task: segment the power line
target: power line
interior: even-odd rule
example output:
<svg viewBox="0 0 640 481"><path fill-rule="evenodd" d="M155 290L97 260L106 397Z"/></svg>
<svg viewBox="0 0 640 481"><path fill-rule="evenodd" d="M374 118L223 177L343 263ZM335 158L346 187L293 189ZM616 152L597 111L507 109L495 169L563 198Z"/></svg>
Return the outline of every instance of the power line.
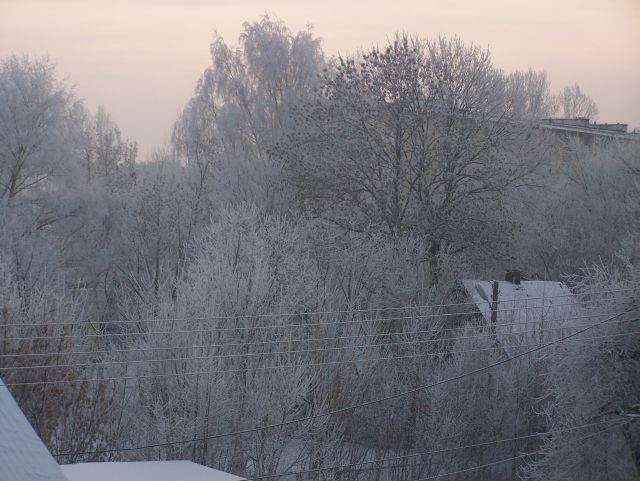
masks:
<svg viewBox="0 0 640 481"><path fill-rule="evenodd" d="M469 314L481 314L476 310L470 312L435 314L420 316L406 316L374 319L352 320L338 321L315 323L284 324L260 326L242 326L184 330L164 331L145 331L117 333L81 334L75 334L56 336L39 336L9 337L4 339L4 341L24 341L76 339L97 338L107 338L136 336L189 334L237 331L284 329L299 327L310 328L308 327L329 326L348 324L357 324L373 322L379 322L409 320L416 320L437 317L444 317L457 316ZM541 309L545 310L565 306L571 306L578 307L574 302L569 303L559 304L551 306L528 306L515 308L501 309L497 309L496 312L504 312L523 311L531 309ZM48 325L43 323L42 328ZM21 325L14 325L17 328Z"/></svg>
<svg viewBox="0 0 640 481"><path fill-rule="evenodd" d="M359 462L326 467L309 469L300 471L289 471L266 475L261 475L248 478L247 481L255 481L263 479L277 478L287 476L295 476L305 474L351 468L364 465L373 464L380 464L392 461L398 461L412 458L458 451L473 448L491 446L496 444L533 438L574 431L581 429L612 423L611 419L594 423L590 423L572 427L535 433L527 435L482 442L480 443L420 452L405 455ZM377 466L372 469L392 469L397 466ZM615 426L621 426L629 422L623 422L615 421Z"/></svg>
<svg viewBox="0 0 640 481"><path fill-rule="evenodd" d="M201 441L252 433L318 419L385 402L429 389L486 371L505 364L522 357L568 340L612 320L622 315L617 314L574 333L508 358L449 378L391 395L329 411L301 418L230 432L178 441L157 443L140 446L121 448L115 448L72 453L63 453L67 455L77 455L96 454L114 452L130 451L182 444L188 444Z"/></svg>
<svg viewBox="0 0 640 481"><path fill-rule="evenodd" d="M44 340L54 340L76 338L116 337L144 335L167 334L185 334L264 329L280 329L298 327L310 327L345 324L356 324L372 322L380 322L400 320L411 320L457 316L469 314L478 314L480 313L476 310L457 313L442 313L419 315L375 318L355 320L349 320L315 323L281 324L271 325L245 326L238 326L222 328L195 329L171 331L144 331L117 333L83 334L56 336L33 336L5 338L5 341ZM545 306L529 306L524 307L501 309L497 309L496 312L511 312L515 310L520 311L532 309L545 309ZM572 306L576 306L575 302L547 306L547 310L553 307ZM19 328L25 324L18 324L10 327ZM47 327L52 324L40 324L39 327ZM80 328L82 325L75 324Z"/></svg>
<svg viewBox="0 0 640 481"><path fill-rule="evenodd" d="M440 474L431 476L425 478L421 478L414 481L427 481L444 477L452 476L452 475L465 473L494 466L508 462L513 461L534 455L543 453L545 449L542 449L531 452L525 453L496 461L459 470ZM624 422L606 428L597 432L586 435L569 442L573 444L580 442L613 429L614 427L623 426L630 422Z"/></svg>
<svg viewBox="0 0 640 481"><path fill-rule="evenodd" d="M513 349L532 347L543 345L544 343L515 345L463 350L449 350L430 353L412 354L400 356L392 356L373 358L366 358L310 363L286 364L267 366L247 367L235 369L192 371L129 376L117 376L98 378L84 378L38 381L7 383L4 386L27 386L77 383L123 381L173 377L235 373L255 372L294 368L319 367L367 362L385 362L399 360L417 359L431 357L489 351L504 351L506 347ZM595 336L583 339L582 342L620 337L640 334L640 331L631 332L611 335ZM186 358L180 360L190 360Z"/></svg>
<svg viewBox="0 0 640 481"><path fill-rule="evenodd" d="M111 349L76 351L63 351L41 352L17 353L0 354L0 358L10 358L27 357L84 355L99 354L105 354L167 350L202 349L221 347L238 347L253 346L299 342L315 342L363 338L370 337L383 337L395 335L408 335L420 333L454 331L469 329L490 329L494 327L500 327L518 325L540 324L547 322L556 322L595 317L603 313L595 313L581 316L565 316L557 318L530 321L502 323L487 325L469 325L453 328L436 328L412 332L400 331L388 333L364 334L345 336L314 338L290 339L286 338L267 341L257 341L237 343L211 344L184 346L168 346L146 347L119 349Z"/></svg>
<svg viewBox="0 0 640 481"><path fill-rule="evenodd" d="M361 344L310 349L275 351L251 352L244 353L218 354L202 356L154 359L122 360L111 360L83 363L53 364L26 366L16 366L0 367L0 370L15 370L66 368L87 367L94 367L102 365L151 363L179 361L208 360L234 358L241 358L315 353L322 352L355 350L385 347L435 343L449 341L477 339L501 336L515 336L532 333L537 334L552 331L564 331L590 325L588 324L574 324L569 326L556 327L505 333L493 333L468 336L462 336L428 339L423 339L392 342L377 344ZM384 335L411 335L438 332L430 330L404 333L393 333ZM615 322L634 322L624 319ZM225 345L213 345L213 347L225 347Z"/></svg>
<svg viewBox="0 0 640 481"><path fill-rule="evenodd" d="M288 338L266 341L256 341L236 343L214 344L183 346L171 346L136 348L83 351L68 351L37 353L18 353L0 354L0 358L10 357L57 356L81 355L88 354L144 351L151 350L190 349L198 349L224 347L264 346L265 345L301 342L335 341L373 337L384 337L398 335L409 335L430 333L434 332L438 333L442 332L478 329L489 329L508 326L535 324L539 325L548 322L557 322L596 317L603 313L594 313L580 316L564 316L556 318L531 321L476 325L472 324L453 328L435 328L417 331L399 331L368 334L361 334L319 338L308 338L292 339ZM542 328L538 330L553 329L551 328Z"/></svg>
<svg viewBox="0 0 640 481"><path fill-rule="evenodd" d="M358 334L349 336L323 337L295 339L286 338L268 341L257 341L234 343L216 344L184 345L178 346L134 347L123 349L98 349L87 351L62 351L40 352L28 352L0 354L0 358L11 358L28 357L84 355L93 354L107 354L137 352L194 349L204 349L220 347L234 347L261 346L273 344L288 344L296 342L311 342L334 341L372 337L385 337L390 336L420 334L432 332L457 331L468 329L490 329L494 327L499 327L517 325L540 324L544 322L556 322L595 317L603 314L596 313L582 316L564 316L560 318L521 322L514 322L494 324L470 325L448 328L437 328L418 331L397 331L385 333L365 334Z"/></svg>
<svg viewBox="0 0 640 481"><path fill-rule="evenodd" d="M146 374L127 376L115 376L99 378L83 378L5 383L5 386L29 386L97 382L123 381L175 377L187 377L191 376L233 373L262 372L283 369L314 367L320 367L368 362L384 362L442 356L447 355L489 351L504 351L506 347L514 349L539 346L545 343L531 344L515 345L463 350L451 350L428 353L412 354L400 356L392 356L373 358L366 358L308 363L285 364L268 366L246 367L235 369L210 370L177 372L157 374ZM640 333L640 331L631 332L611 335L595 336L583 339L582 341L589 341L628 336Z"/></svg>
<svg viewBox="0 0 640 481"><path fill-rule="evenodd" d="M314 367L321 367L348 364L356 364L366 362L384 362L400 360L416 359L448 355L500 350L504 351L506 347L514 349L539 346L545 343L531 344L503 346L475 349L447 351L442 351L431 353L412 354L400 356L392 356L373 358L366 358L308 363L285 364L268 366L246 367L235 369L210 370L178 372L155 374L146 374L127 376L115 376L99 378L83 378L5 383L4 386L27 386L98 382L122 381L176 377L187 377L191 376L233 373L262 372L283 369ZM639 331L625 333L584 338L583 341L589 341L628 336L640 333Z"/></svg>
<svg viewBox="0 0 640 481"><path fill-rule="evenodd" d="M291 312L277 313L226 315L194 316L189 316L169 318L151 318L136 320L131 319L127 320L97 321L91 324L104 324L119 323L132 324L152 322L179 321L214 320L230 320L260 318L305 316L336 314L346 314L372 312L380 312L394 310L429 309L447 307L468 306L472 306L478 304L472 301L469 302L427 305L384 307L379 308L332 310ZM639 291L638 287L601 291L594 293L574 293L550 296L530 297L522 299L506 299L499 301L502 303L508 303L527 302L533 300L543 300L584 296L588 297L616 293L634 291ZM79 324L72 322L61 322L59 323L50 323L46 325L66 325L73 326ZM37 327L43 324L33 323L29 324L25 323L20 325Z"/></svg>

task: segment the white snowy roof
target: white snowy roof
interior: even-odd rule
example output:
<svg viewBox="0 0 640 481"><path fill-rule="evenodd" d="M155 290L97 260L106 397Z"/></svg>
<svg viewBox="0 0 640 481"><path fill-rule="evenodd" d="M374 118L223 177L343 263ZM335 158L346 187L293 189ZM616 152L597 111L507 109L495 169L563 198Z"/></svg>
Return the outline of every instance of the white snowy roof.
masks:
<svg viewBox="0 0 640 481"><path fill-rule="evenodd" d="M25 416L2 380L0 378L0 481L67 481L66 477Z"/></svg>
<svg viewBox="0 0 640 481"><path fill-rule="evenodd" d="M101 462L72 464L61 466L69 481L243 481L240 477L200 465L189 461L142 461L140 462Z"/></svg>
<svg viewBox="0 0 640 481"><path fill-rule="evenodd" d="M518 285L505 281L498 281L498 299L496 321L496 334L506 341L545 342L563 335L563 329L569 327L575 323L577 304L571 292L566 285L560 282L544 281L523 281ZM485 320L487 325L491 325L493 281L464 280L463 285Z"/></svg>

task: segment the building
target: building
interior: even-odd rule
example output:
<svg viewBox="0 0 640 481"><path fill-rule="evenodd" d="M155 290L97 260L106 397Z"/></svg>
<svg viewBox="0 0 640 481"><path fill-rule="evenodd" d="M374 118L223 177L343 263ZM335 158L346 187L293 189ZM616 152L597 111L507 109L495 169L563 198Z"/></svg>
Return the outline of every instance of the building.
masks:
<svg viewBox="0 0 640 481"><path fill-rule="evenodd" d="M538 126L542 129L561 135L566 138L580 139L586 143L588 143L595 139L605 141L616 140L640 142L640 134L635 132L628 132L628 124L618 123L601 123L591 122L589 118L547 118L538 121Z"/></svg>
<svg viewBox="0 0 640 481"><path fill-rule="evenodd" d="M575 325L578 305L574 296L564 283L552 281L523 281L518 271L508 271L504 281L463 280L462 284L469 299L474 303L484 325L492 327L492 330L509 355L516 354L510 347L516 345L535 345L548 342L568 334L570 326Z"/></svg>
<svg viewBox="0 0 640 481"><path fill-rule="evenodd" d="M0 481L68 481L63 472L33 428L21 410L5 384L0 378Z"/></svg>

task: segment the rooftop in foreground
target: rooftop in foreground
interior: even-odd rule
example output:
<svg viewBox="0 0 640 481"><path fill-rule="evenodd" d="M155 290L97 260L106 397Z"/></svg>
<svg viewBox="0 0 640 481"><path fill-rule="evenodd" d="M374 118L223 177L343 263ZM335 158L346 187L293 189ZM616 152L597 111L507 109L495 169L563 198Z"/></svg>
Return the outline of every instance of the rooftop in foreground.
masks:
<svg viewBox="0 0 640 481"><path fill-rule="evenodd" d="M0 378L0 480L5 481L67 481L60 468L23 413L8 389Z"/></svg>
<svg viewBox="0 0 640 481"><path fill-rule="evenodd" d="M210 468L188 461L142 461L138 462L102 462L62 465L61 468L69 481L197 481L242 481L243 478Z"/></svg>

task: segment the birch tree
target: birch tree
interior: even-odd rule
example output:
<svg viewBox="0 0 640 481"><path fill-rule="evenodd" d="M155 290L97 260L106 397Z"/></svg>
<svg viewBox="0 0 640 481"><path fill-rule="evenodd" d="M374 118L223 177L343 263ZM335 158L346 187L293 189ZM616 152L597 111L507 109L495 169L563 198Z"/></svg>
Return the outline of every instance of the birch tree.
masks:
<svg viewBox="0 0 640 481"><path fill-rule="evenodd" d="M297 102L311 96L324 62L320 39L314 36L311 29L293 33L280 20L265 16L259 21L244 24L238 47L227 44L223 38L216 34L211 45L212 65L204 73L197 85L195 93L174 130L174 142L188 163L196 163L201 173L205 164L214 163L216 174L207 166L207 171L212 179L219 202L226 203L252 202L266 209L285 209L289 203L278 166L268 157L267 150L290 126L290 109Z"/></svg>

